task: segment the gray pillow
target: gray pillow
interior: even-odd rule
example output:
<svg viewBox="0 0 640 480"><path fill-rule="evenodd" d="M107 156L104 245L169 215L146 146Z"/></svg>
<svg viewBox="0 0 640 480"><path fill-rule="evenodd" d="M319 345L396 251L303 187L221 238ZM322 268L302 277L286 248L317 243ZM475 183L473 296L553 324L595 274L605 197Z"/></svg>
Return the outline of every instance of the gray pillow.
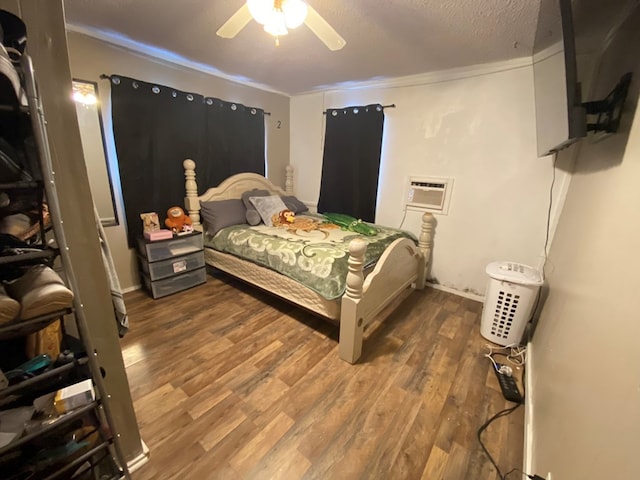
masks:
<svg viewBox="0 0 640 480"><path fill-rule="evenodd" d="M200 202L202 223L204 224L205 232L211 235L215 235L220 229L230 226L242 224L246 224L246 209L242 200L238 199L225 200L205 202Z"/></svg>
<svg viewBox="0 0 640 480"><path fill-rule="evenodd" d="M281 197L287 208L292 211L296 214L306 212L309 210L307 206L293 195L289 196L281 196Z"/></svg>
<svg viewBox="0 0 640 480"><path fill-rule="evenodd" d="M273 226L272 217L287 209L286 206L278 194L270 196L250 197L250 200L254 205L265 225L269 226Z"/></svg>
<svg viewBox="0 0 640 480"><path fill-rule="evenodd" d="M261 222L261 218L258 212L254 206L249 199L251 197L255 197L270 196L271 194L268 190L252 189L254 190L247 191L242 194L242 201L246 209L246 223L253 226L257 225Z"/></svg>

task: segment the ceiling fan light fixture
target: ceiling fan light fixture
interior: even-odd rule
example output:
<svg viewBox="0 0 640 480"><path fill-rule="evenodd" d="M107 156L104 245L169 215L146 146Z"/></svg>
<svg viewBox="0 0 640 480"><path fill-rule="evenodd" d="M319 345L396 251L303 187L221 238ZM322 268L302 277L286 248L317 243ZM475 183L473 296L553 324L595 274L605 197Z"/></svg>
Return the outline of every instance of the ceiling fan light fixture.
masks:
<svg viewBox="0 0 640 480"><path fill-rule="evenodd" d="M285 16L282 10L273 9L268 20L264 25L264 30L268 33L276 37L282 36L288 34L287 26L286 25Z"/></svg>
<svg viewBox="0 0 640 480"><path fill-rule="evenodd" d="M299 27L305 21L308 11L307 4L301 0L283 0L281 6L284 15L286 26L292 29Z"/></svg>
<svg viewBox="0 0 640 480"><path fill-rule="evenodd" d="M275 36L283 35L287 34L287 28L296 28L300 26L306 18L308 11L307 4L301 0L247 0L247 6L251 15L256 21L264 26L266 31Z"/></svg>
<svg viewBox="0 0 640 480"><path fill-rule="evenodd" d="M346 42L334 28L311 6L304 0L247 0L215 33L220 37L228 39L233 38L253 19L264 26L264 30L276 37L276 45L280 44L277 37L288 34L288 28L296 28L303 23L332 51L340 50L345 46Z"/></svg>
<svg viewBox="0 0 640 480"><path fill-rule="evenodd" d="M251 15L255 20L257 22L263 25L267 23L274 8L274 4L273 0L247 0L247 4L249 11Z"/></svg>

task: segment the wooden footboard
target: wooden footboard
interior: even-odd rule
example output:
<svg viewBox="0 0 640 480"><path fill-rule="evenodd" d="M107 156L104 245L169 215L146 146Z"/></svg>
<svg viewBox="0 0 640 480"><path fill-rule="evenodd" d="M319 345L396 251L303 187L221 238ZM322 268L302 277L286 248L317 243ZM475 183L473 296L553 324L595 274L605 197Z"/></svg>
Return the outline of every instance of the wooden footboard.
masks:
<svg viewBox="0 0 640 480"><path fill-rule="evenodd" d="M347 277L347 286L345 294L342 298L340 324L339 354L342 359L353 364L361 357L364 330L378 313L410 285L417 289L422 289L425 283L427 266L430 258L432 244L433 216L427 212L422 217L423 222L418 247L411 240L404 238L395 240L384 252L373 271L365 278L362 270L367 243L357 238L350 243L349 271Z"/></svg>

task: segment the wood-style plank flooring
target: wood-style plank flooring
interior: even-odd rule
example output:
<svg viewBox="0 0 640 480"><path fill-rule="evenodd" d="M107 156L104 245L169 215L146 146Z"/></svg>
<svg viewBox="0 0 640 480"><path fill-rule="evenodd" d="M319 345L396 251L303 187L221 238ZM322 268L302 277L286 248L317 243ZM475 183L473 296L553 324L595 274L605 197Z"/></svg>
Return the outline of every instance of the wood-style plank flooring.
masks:
<svg viewBox="0 0 640 480"><path fill-rule="evenodd" d="M503 398L487 357L486 341L478 334L482 304L437 290L409 291L406 299L367 331L362 358L356 366L340 360L337 351L338 327L219 273L201 286L155 301L139 290L125 296L130 318L130 331L122 341L123 354L142 438L150 449L150 461L133 475L133 480L162 479L409 479L491 480L498 478L476 439L477 429L493 414L510 405ZM503 472L522 467L523 408L494 423L482 436Z"/></svg>

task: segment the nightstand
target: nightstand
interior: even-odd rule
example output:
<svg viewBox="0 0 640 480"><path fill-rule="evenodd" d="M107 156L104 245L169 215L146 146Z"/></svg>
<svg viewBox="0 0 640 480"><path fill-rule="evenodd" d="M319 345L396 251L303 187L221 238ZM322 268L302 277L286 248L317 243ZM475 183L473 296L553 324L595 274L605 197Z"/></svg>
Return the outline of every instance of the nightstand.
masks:
<svg viewBox="0 0 640 480"><path fill-rule="evenodd" d="M141 276L146 288L154 299L160 298L206 282L206 273L203 248L203 237L200 231L183 235L175 236L171 239L155 241L147 241L143 238L138 238L138 256Z"/></svg>

